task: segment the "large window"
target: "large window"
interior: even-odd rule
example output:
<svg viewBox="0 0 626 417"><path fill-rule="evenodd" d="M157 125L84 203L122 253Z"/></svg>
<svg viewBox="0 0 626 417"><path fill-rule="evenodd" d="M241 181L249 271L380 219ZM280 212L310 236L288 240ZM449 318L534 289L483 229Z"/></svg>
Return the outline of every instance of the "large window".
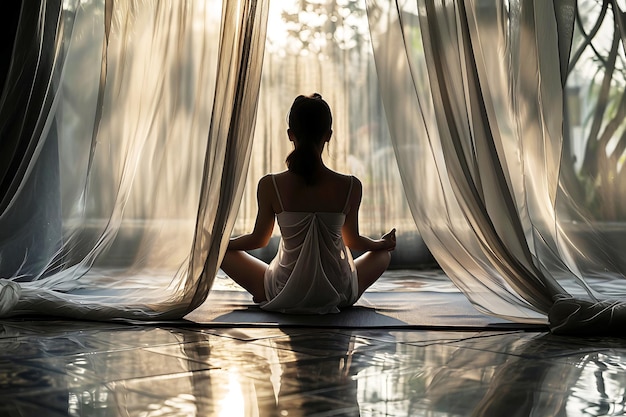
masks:
<svg viewBox="0 0 626 417"><path fill-rule="evenodd" d="M325 162L334 169L359 177L364 187L360 221L363 234L379 236L395 226L400 234L416 236L417 232L405 199L379 93L364 2L360 0L290 0L271 2L255 139L244 198L234 233L242 233L252 229L256 212L256 182L266 173L285 170L284 159L293 148L286 135L288 110L296 95L318 92L329 102L334 114L333 138L324 154Z"/></svg>

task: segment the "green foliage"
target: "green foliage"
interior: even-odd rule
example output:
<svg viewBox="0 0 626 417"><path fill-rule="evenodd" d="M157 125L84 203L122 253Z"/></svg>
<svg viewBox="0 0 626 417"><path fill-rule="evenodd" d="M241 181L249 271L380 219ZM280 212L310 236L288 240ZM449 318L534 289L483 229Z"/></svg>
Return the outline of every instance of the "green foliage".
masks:
<svg viewBox="0 0 626 417"><path fill-rule="evenodd" d="M293 7L286 6L281 14L282 20L286 23L287 35L293 42L293 47L302 52L319 53L328 44L332 43L342 50L353 49L367 44L368 38L368 30L365 17L365 10L361 0L296 0L292 5Z"/></svg>
<svg viewBox="0 0 626 417"><path fill-rule="evenodd" d="M578 193L583 197L585 208L593 219L603 221L622 221L626 219L626 169L622 169L626 158L626 92L626 65L621 34L618 22L624 19L624 13L613 7L613 2L609 0L595 1L579 1L577 17L577 30L573 44L576 45L572 52L569 70L570 80L575 79L580 83L587 83L583 120L584 144L584 152L575 177L578 182ZM566 131L566 140L573 138L573 133Z"/></svg>

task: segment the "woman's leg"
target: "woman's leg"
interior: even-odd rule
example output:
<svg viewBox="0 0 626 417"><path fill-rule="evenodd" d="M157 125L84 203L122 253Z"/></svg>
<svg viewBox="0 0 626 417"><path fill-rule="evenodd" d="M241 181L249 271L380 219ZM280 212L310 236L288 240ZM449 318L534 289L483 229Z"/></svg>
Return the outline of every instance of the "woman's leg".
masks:
<svg viewBox="0 0 626 417"><path fill-rule="evenodd" d="M391 252L387 251L368 251L354 260L357 271L359 288L359 298L363 293L363 292L375 282L383 273L389 265L391 257Z"/></svg>
<svg viewBox="0 0 626 417"><path fill-rule="evenodd" d="M255 303L266 301L264 285L264 275L268 266L267 264L244 251L228 250L227 251L221 265L221 269L234 281L240 285L252 295Z"/></svg>

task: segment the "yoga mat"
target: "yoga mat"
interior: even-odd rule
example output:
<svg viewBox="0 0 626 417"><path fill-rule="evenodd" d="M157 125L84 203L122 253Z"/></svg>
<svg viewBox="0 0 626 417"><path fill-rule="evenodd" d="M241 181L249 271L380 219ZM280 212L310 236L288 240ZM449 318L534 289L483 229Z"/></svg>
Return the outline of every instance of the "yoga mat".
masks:
<svg viewBox="0 0 626 417"><path fill-rule="evenodd" d="M298 315L269 312L262 309L252 301L252 297L222 274L218 274L214 287L205 303L197 309L186 316L185 319L196 324L229 327L242 326L358 328L419 328L519 330L547 331L547 326L517 323L483 314L474 308L464 295L454 286L440 270L429 271L387 271L378 282L368 289L354 306L343 310L339 313L322 315Z"/></svg>

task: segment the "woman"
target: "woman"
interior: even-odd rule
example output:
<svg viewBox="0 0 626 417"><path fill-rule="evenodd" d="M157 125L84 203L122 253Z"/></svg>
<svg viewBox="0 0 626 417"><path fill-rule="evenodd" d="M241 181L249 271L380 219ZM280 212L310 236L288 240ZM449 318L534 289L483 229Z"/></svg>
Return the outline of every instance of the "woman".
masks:
<svg viewBox="0 0 626 417"><path fill-rule="evenodd" d="M258 212L253 232L231 239L221 267L226 274L252 294L255 302L261 303L263 309L291 313L329 313L354 304L366 289L376 281L387 268L396 243L395 228L377 241L360 235L358 217L362 194L362 184L357 178L338 173L325 166L321 156L325 145L332 137L332 117L330 108L318 93L311 96L298 96L294 101L289 114L287 135L296 148L286 159L288 169L282 173L266 175L259 181L257 190ZM275 218L277 217L281 232L281 241L277 255L269 265L244 252L266 246L273 232ZM349 249L366 252L354 261Z"/></svg>

